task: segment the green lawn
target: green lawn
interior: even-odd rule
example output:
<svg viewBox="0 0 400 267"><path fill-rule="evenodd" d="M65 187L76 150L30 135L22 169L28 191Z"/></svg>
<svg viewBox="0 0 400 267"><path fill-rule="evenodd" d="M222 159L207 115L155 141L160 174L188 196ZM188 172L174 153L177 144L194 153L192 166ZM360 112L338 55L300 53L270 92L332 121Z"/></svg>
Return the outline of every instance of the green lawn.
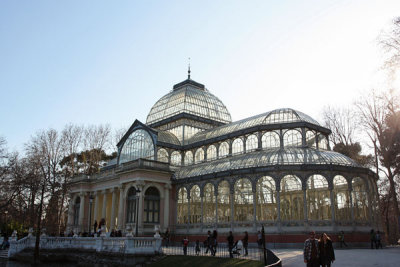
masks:
<svg viewBox="0 0 400 267"><path fill-rule="evenodd" d="M174 267L207 267L211 266L218 267L226 267L230 266L241 267L262 267L263 265L261 262L249 260L241 259L220 258L216 257L190 256L168 256L161 260L150 265L150 267L159 267L163 266Z"/></svg>

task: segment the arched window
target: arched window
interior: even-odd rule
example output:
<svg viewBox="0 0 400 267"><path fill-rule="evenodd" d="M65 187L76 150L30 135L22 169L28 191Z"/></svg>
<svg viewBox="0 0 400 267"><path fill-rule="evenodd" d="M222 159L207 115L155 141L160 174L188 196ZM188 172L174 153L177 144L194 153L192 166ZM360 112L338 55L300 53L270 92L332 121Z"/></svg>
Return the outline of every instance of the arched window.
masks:
<svg viewBox="0 0 400 267"><path fill-rule="evenodd" d="M318 136L318 148L323 150L327 150L328 148L328 141L326 137L327 136L325 136L321 134L319 135Z"/></svg>
<svg viewBox="0 0 400 267"><path fill-rule="evenodd" d="M223 181L219 183L218 188L218 194L217 198L218 202L218 222L229 222L231 217L230 200L230 187L228 182L227 181Z"/></svg>
<svg viewBox="0 0 400 267"><path fill-rule="evenodd" d="M145 194L144 205L144 222L147 223L159 223L160 207L160 195L158 189L155 187L150 187L146 190Z"/></svg>
<svg viewBox="0 0 400 267"><path fill-rule="evenodd" d="M77 197L74 204L74 225L79 225L79 221L80 205L80 197Z"/></svg>
<svg viewBox="0 0 400 267"><path fill-rule="evenodd" d="M135 223L136 221L136 200L137 198L136 193L136 189L135 187L131 187L128 192L127 197L127 211L126 222L129 223Z"/></svg>
<svg viewBox="0 0 400 267"><path fill-rule="evenodd" d="M243 143L242 139L238 138L234 140L232 144L232 152L233 156L234 154L238 154L243 153Z"/></svg>
<svg viewBox="0 0 400 267"><path fill-rule="evenodd" d="M234 197L235 200L234 205L234 217L235 221L253 221L254 217L253 196L251 181L245 178L243 178L238 180L235 184L235 188Z"/></svg>
<svg viewBox="0 0 400 267"><path fill-rule="evenodd" d="M126 140L121 151L120 156L119 163L123 163L141 158L153 159L155 151L153 141L149 133L143 129L139 129L130 134L130 135Z"/></svg>
<svg viewBox="0 0 400 267"><path fill-rule="evenodd" d="M297 176L291 175L286 175L281 181L280 185L281 185L280 191L281 215L281 221L289 221L302 220L304 219L303 206L303 196L302 185L301 181ZM282 203L287 203L283 205Z"/></svg>
<svg viewBox="0 0 400 267"><path fill-rule="evenodd" d="M211 183L207 183L204 188L203 209L203 222L206 223L211 223L215 222L216 212L216 204L215 206L216 200L214 191L214 187Z"/></svg>
<svg viewBox="0 0 400 267"><path fill-rule="evenodd" d="M219 149L219 158L223 158L227 156L228 156L229 152L229 144L226 142L224 142L220 144Z"/></svg>
<svg viewBox="0 0 400 267"><path fill-rule="evenodd" d="M283 138L284 140L284 147L300 147L302 144L302 137L301 133L297 130L290 130L286 131Z"/></svg>
<svg viewBox="0 0 400 267"><path fill-rule="evenodd" d="M246 152L250 152L256 150L258 147L258 139L256 135L252 134L253 135L248 136L246 140Z"/></svg>
<svg viewBox="0 0 400 267"><path fill-rule="evenodd" d="M215 160L217 157L217 151L215 146L213 145L212 145L208 147L207 152L207 159L208 161Z"/></svg>
<svg viewBox="0 0 400 267"><path fill-rule="evenodd" d="M316 148L316 136L314 132L310 130L309 129L306 133L306 140L307 146L312 148Z"/></svg>
<svg viewBox="0 0 400 267"><path fill-rule="evenodd" d="M256 196L257 202L256 211L257 221L275 221L277 218L277 214L276 191L276 187L275 182L273 178L268 176L264 176L257 181L256 188Z"/></svg>
<svg viewBox="0 0 400 267"><path fill-rule="evenodd" d="M181 164L181 159L182 161L181 154L179 151L174 151L171 155L171 164L176 166L180 166Z"/></svg>
<svg viewBox="0 0 400 267"><path fill-rule="evenodd" d="M366 221L368 218L368 205L367 192L365 183L363 179L359 177L357 177L352 179L352 189L354 213L354 219L360 221Z"/></svg>
<svg viewBox="0 0 400 267"><path fill-rule="evenodd" d="M275 132L266 132L262 137L262 148L264 149L275 148L279 148L280 146L280 141L279 134Z"/></svg>
<svg viewBox="0 0 400 267"><path fill-rule="evenodd" d="M349 195L348 185L347 181L343 176L337 175L336 175L333 180L333 184L335 210L335 220L340 221L350 221L351 219L351 207Z"/></svg>
<svg viewBox="0 0 400 267"><path fill-rule="evenodd" d="M313 175L308 178L307 183L307 188L306 192L307 196L307 204L308 220L331 220L331 209L330 192L328 188L328 183L326 179L321 175Z"/></svg>
<svg viewBox="0 0 400 267"><path fill-rule="evenodd" d="M199 150L198 148L195 154L195 161L196 165L198 163L200 163L204 161L204 152L203 148L199 148Z"/></svg>
<svg viewBox="0 0 400 267"><path fill-rule="evenodd" d="M186 188L182 187L181 187L178 192L177 210L177 214L178 218L177 219L177 223L180 224L188 223L188 205L187 192Z"/></svg>
<svg viewBox="0 0 400 267"><path fill-rule="evenodd" d="M185 165L189 165L193 164L193 153L191 151L187 151L185 154L184 163Z"/></svg>
<svg viewBox="0 0 400 267"><path fill-rule="evenodd" d="M195 185L191 188L190 193L190 223L196 224L197 223L201 223L201 204L200 189L198 185Z"/></svg>
<svg viewBox="0 0 400 267"><path fill-rule="evenodd" d="M166 149L162 148L160 148L157 153L157 157L158 161L163 162L169 163L168 162L168 153Z"/></svg>

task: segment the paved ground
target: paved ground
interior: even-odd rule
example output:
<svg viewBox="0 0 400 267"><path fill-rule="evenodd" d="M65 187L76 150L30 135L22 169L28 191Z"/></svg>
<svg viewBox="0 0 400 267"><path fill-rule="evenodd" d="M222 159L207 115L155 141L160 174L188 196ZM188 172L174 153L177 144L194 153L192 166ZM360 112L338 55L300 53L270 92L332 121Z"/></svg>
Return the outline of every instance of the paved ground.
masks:
<svg viewBox="0 0 400 267"><path fill-rule="evenodd" d="M333 266L347 267L360 266L366 267L379 266L385 267L388 266L400 266L400 247L396 247L394 248L388 248L376 250L366 249L336 249L335 252L336 260L333 264ZM297 249L273 249L272 251L280 258L282 259L283 267L292 267L305 266L303 259L302 251Z"/></svg>

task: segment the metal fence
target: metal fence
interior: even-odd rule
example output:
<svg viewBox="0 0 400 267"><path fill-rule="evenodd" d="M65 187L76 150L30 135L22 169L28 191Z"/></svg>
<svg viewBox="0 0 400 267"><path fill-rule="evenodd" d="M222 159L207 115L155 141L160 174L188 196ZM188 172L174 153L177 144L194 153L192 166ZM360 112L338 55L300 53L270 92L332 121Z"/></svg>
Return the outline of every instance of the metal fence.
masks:
<svg viewBox="0 0 400 267"><path fill-rule="evenodd" d="M247 251L247 256L244 248L239 249L233 248L232 253L232 257L237 258L246 259L258 261L264 261L263 250L256 247L249 247ZM196 245L194 241L188 244L186 255L191 256L213 256L211 251L205 246L201 242L199 247L200 251L196 251ZM163 243L162 249L163 253L167 255L184 255L184 246L175 244L171 246L167 246ZM230 254L227 243L223 243L218 245L216 248L215 257L228 258L230 257Z"/></svg>

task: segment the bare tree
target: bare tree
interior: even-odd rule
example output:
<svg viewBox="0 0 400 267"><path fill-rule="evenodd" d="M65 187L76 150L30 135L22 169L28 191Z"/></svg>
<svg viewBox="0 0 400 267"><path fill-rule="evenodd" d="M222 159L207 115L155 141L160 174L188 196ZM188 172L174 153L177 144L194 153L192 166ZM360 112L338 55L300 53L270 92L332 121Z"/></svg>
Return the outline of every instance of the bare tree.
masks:
<svg viewBox="0 0 400 267"><path fill-rule="evenodd" d="M393 162L390 157L390 151L394 143L387 140L387 132L389 129L387 122L387 118L393 115L398 111L399 107L398 97L394 95L394 91L384 92L379 92L373 91L368 95L362 96L356 104L360 121L371 142L374 146L376 156L379 160L376 166L378 173L383 173L389 183L388 200L387 198L388 203L394 205L390 208L398 219L400 214L396 189L398 186L395 178L400 175L399 171ZM394 233L387 233L390 238L390 242L396 242L400 233L397 225L396 227L393 227Z"/></svg>
<svg viewBox="0 0 400 267"><path fill-rule="evenodd" d="M379 37L379 43L385 53L386 59L385 57L384 68L390 71L391 75L393 75L397 72L400 67L400 17L394 18L390 29L382 33Z"/></svg>
<svg viewBox="0 0 400 267"><path fill-rule="evenodd" d="M331 142L335 145L339 144L339 143L343 144L347 146L353 144L354 144L354 140L356 135L357 129L357 122L354 116L354 110L351 108L337 108L330 106L328 106L323 109L323 117L324 123L327 128L331 129L332 133L329 137Z"/></svg>

